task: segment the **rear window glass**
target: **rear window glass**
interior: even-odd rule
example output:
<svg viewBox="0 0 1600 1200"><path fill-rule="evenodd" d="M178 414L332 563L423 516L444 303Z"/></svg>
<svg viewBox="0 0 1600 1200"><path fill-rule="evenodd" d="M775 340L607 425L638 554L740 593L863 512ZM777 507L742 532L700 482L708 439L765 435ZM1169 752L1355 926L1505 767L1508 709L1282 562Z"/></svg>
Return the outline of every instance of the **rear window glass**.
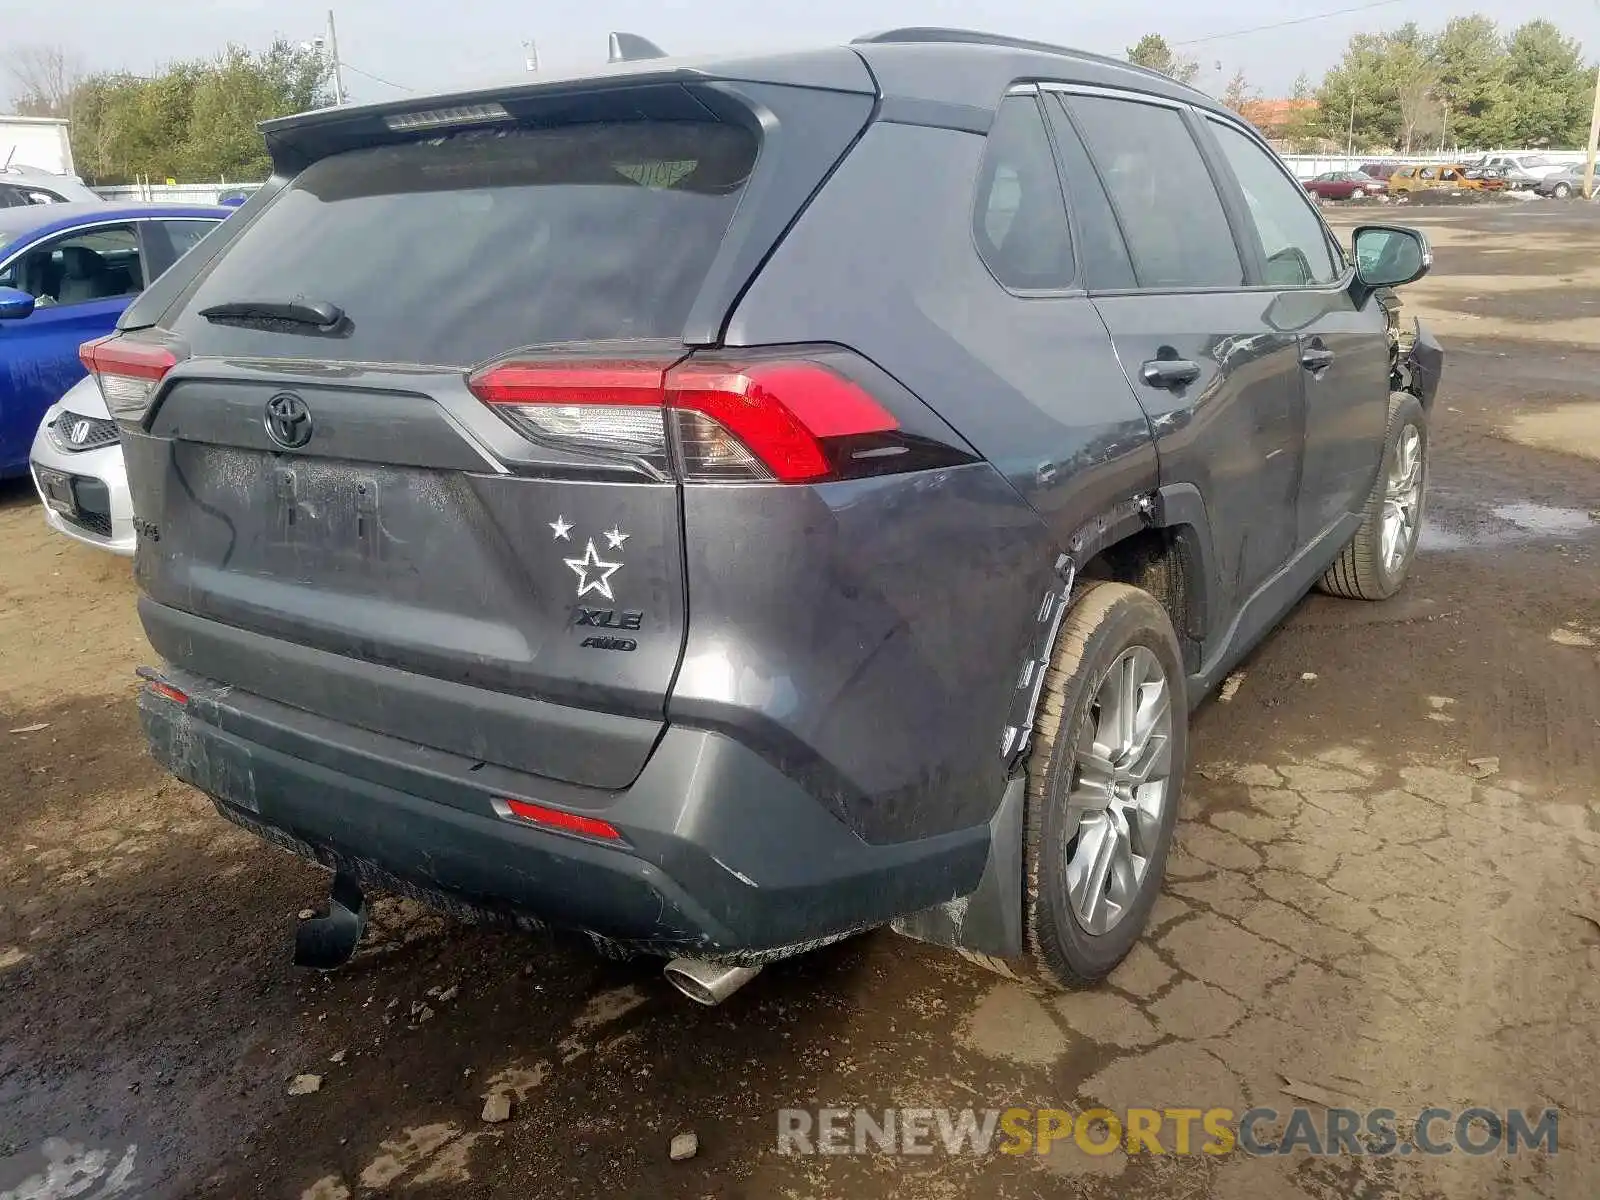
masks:
<svg viewBox="0 0 1600 1200"><path fill-rule="evenodd" d="M638 122L543 129L482 130L343 153L314 163L271 203L204 276L171 324L200 353L468 366L523 345L558 341L679 336L758 154L755 135L726 123ZM218 323L198 316L202 309L226 302L291 299L331 302L348 318L332 335L307 326Z"/></svg>

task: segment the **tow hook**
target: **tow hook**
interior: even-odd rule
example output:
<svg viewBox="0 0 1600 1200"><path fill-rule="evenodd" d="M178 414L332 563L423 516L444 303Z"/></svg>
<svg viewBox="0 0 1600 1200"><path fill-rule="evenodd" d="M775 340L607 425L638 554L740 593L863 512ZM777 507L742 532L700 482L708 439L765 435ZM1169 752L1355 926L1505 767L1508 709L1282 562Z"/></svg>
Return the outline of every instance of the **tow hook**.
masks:
<svg viewBox="0 0 1600 1200"><path fill-rule="evenodd" d="M327 971L343 966L353 955L365 928L367 917L367 902L358 880L351 874L340 870L335 874L331 889L327 915L302 920L296 928L294 958L296 965Z"/></svg>

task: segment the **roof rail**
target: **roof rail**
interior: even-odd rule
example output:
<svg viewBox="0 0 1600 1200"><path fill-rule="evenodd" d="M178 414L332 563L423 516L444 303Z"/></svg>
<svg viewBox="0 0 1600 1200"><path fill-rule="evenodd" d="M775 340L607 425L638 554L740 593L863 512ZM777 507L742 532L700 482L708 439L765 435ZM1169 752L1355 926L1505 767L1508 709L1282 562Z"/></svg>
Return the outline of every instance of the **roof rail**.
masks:
<svg viewBox="0 0 1600 1200"><path fill-rule="evenodd" d="M1122 59L1051 43L965 29L920 26L900 28L868 34L853 39L852 44L884 44L905 43L981 45L1068 56L1111 64L1133 71L1155 76L1179 87L1186 87L1162 73Z"/></svg>

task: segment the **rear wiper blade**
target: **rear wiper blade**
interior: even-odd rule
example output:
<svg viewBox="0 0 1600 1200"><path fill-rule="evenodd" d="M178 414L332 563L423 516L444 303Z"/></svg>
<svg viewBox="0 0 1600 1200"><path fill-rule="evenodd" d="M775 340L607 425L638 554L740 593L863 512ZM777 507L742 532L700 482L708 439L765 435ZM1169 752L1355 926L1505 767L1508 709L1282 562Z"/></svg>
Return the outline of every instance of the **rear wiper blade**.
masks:
<svg viewBox="0 0 1600 1200"><path fill-rule="evenodd" d="M289 300L263 300L230 301L213 305L200 311L200 316L211 321L278 321L327 328L337 325L344 319L345 313L338 305L323 301Z"/></svg>

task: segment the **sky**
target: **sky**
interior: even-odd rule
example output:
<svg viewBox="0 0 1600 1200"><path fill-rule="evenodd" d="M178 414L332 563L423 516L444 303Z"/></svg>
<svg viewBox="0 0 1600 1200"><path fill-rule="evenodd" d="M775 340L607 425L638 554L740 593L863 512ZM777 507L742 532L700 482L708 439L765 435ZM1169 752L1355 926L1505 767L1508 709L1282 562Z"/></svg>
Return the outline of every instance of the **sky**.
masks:
<svg viewBox="0 0 1600 1200"><path fill-rule="evenodd" d="M1025 0L590 0L572 5L508 0L336 0L339 49L352 99L367 102L525 76L523 41L534 40L543 71L565 73L604 62L609 31L623 30L644 35L672 53L720 52L836 43L869 31L908 25L941 25L982 29L1120 55L1145 32L1159 32L1175 43L1208 38L1179 48L1203 64L1196 84L1217 94L1237 70L1267 96L1285 94L1302 70L1314 80L1337 59L1351 34L1414 22L1437 28L1453 16L1480 10L1506 26L1545 16L1585 43L1590 58L1600 54L1600 0L1393 0L1355 12L1234 36L1222 35L1363 4L1363 0L1194 0L1181 4L1136 0L1076 5ZM149 73L167 61L211 55L230 41L258 49L280 36L304 42L324 32L328 0L52 0L0 0L0 38L5 46L34 43L62 46L76 53L88 69Z"/></svg>

